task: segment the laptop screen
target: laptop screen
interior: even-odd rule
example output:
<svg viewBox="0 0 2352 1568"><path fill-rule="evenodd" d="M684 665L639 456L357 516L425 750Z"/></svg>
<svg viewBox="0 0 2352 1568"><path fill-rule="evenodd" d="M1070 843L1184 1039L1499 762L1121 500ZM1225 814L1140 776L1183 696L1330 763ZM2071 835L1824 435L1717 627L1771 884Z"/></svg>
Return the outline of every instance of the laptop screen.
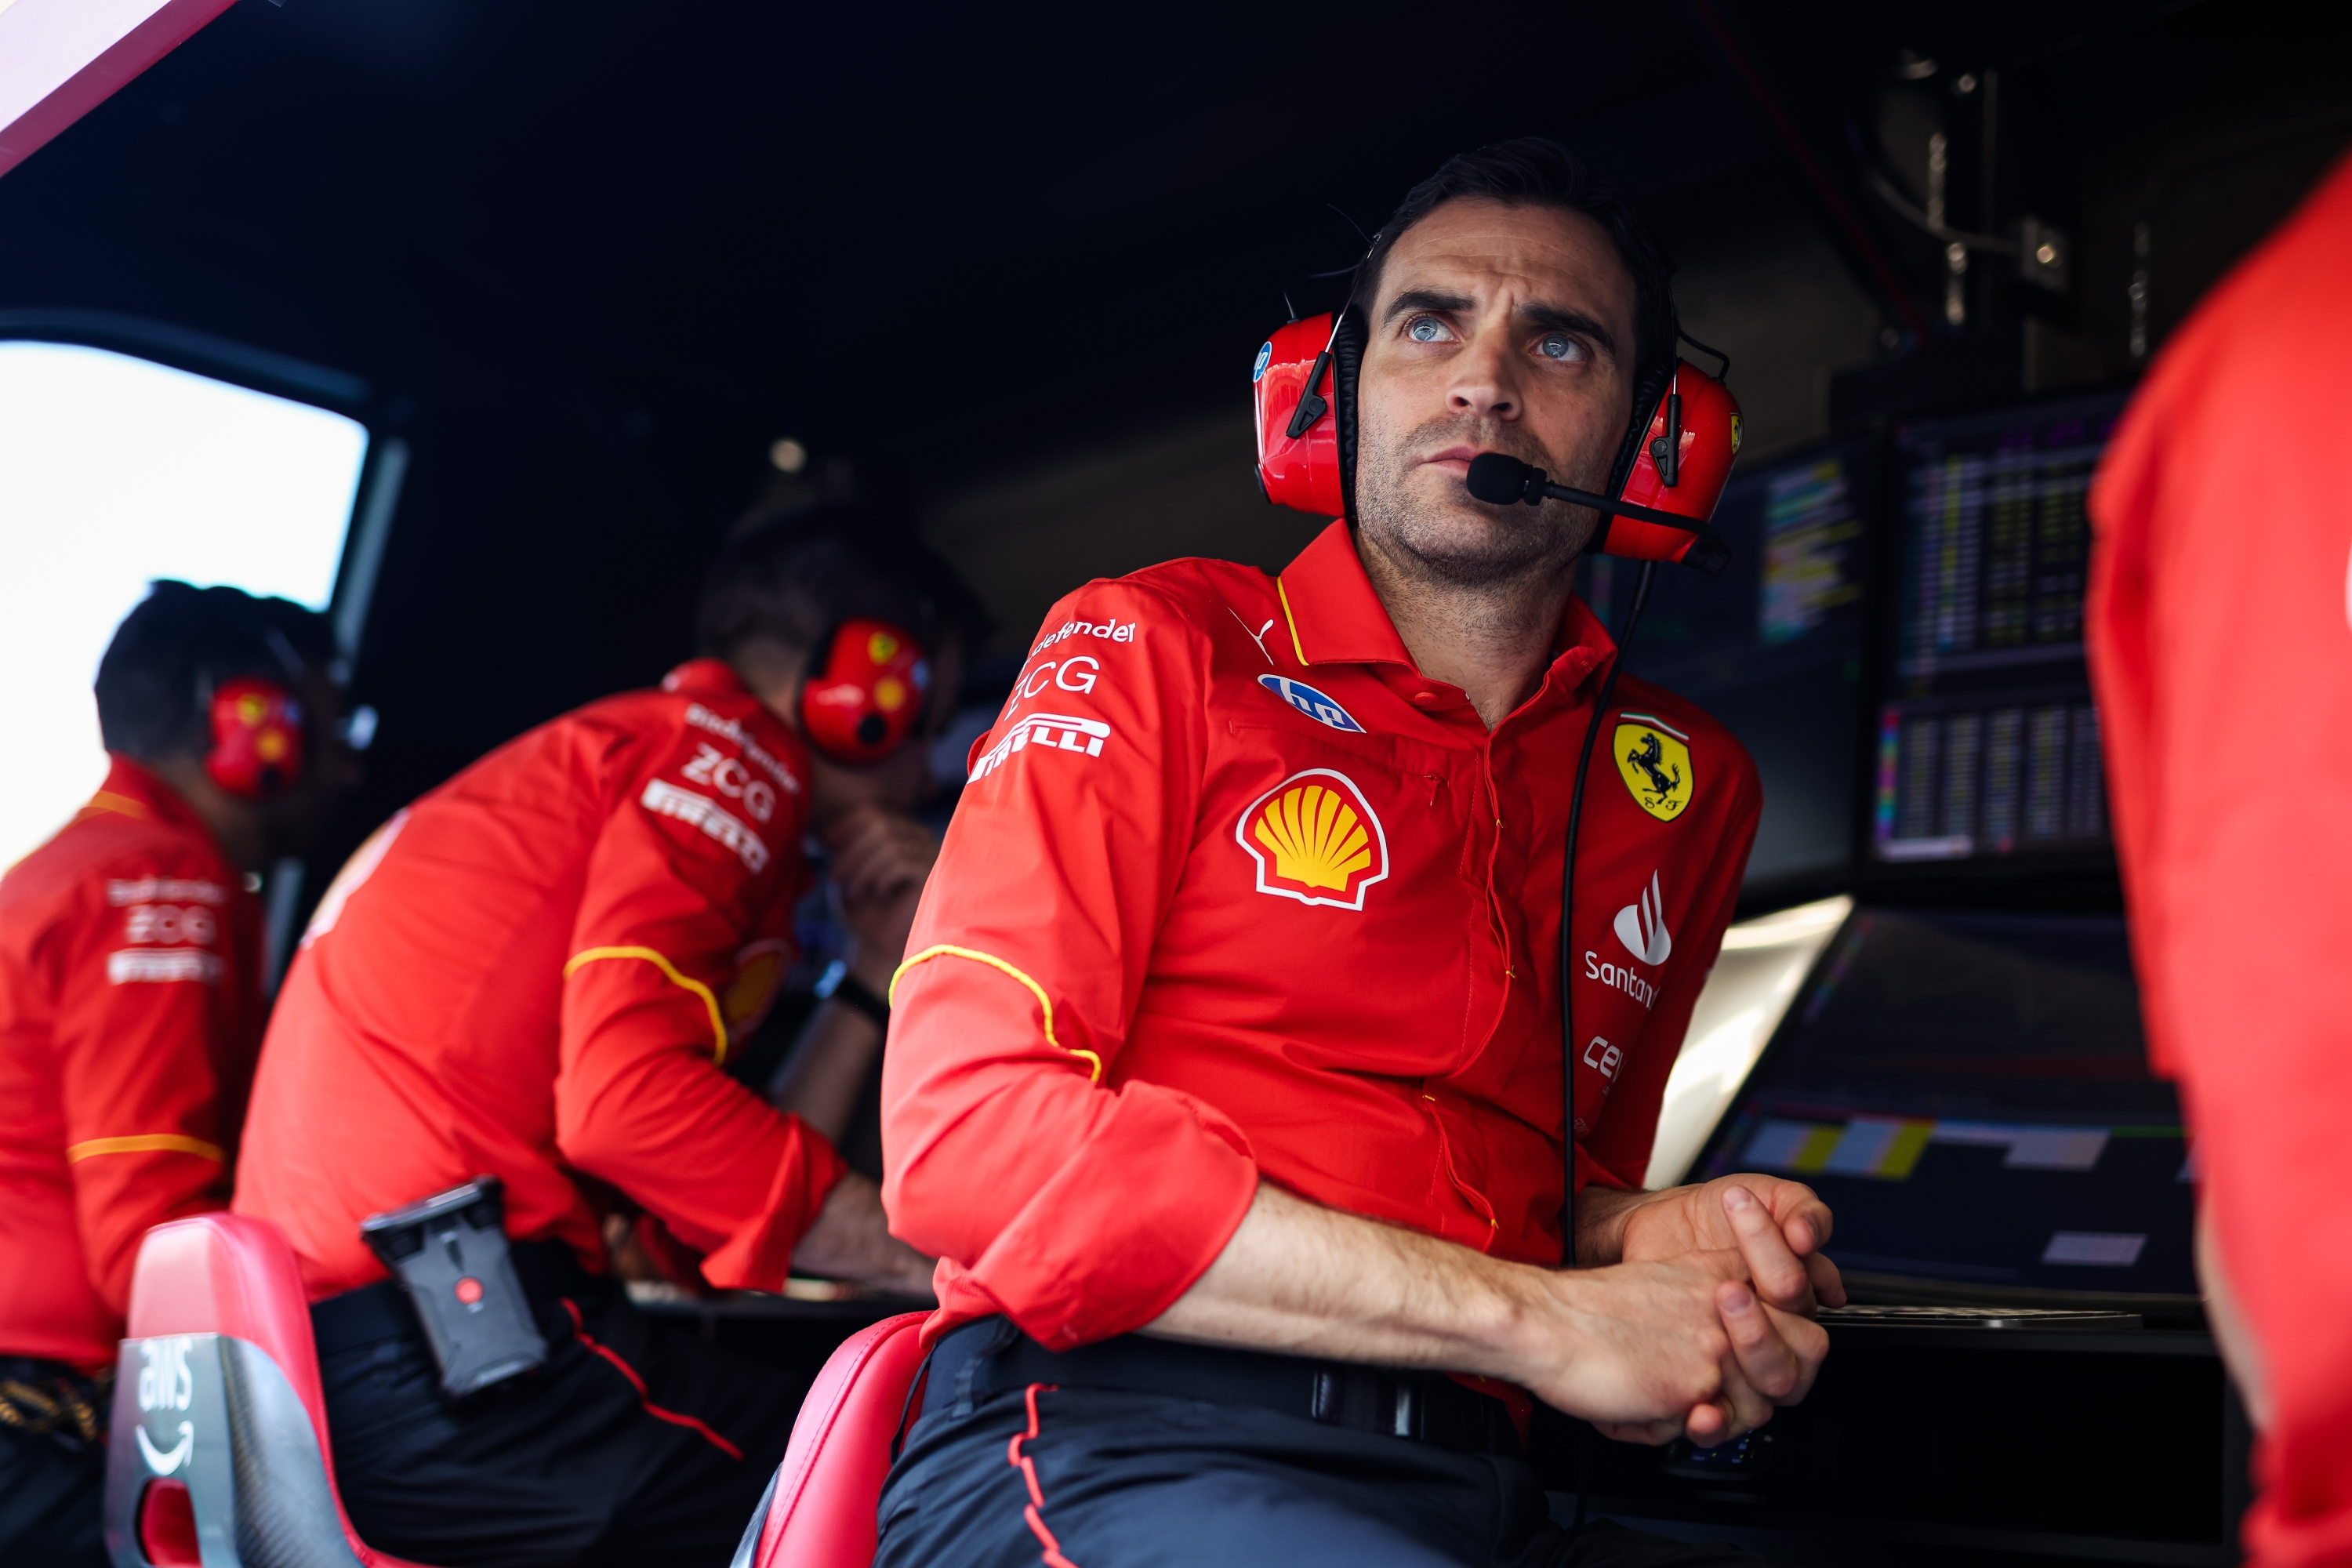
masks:
<svg viewBox="0 0 2352 1568"><path fill-rule="evenodd" d="M1850 1274L1941 1283L1981 1297L2021 1288L2103 1294L2192 1294L2192 1192L2175 1091L2149 1075L2123 920L2110 916L1991 914L1863 908L1835 938L1698 1163L1698 1180L1748 1169L1787 1175L1813 1185L1837 1215L1830 1254Z"/></svg>

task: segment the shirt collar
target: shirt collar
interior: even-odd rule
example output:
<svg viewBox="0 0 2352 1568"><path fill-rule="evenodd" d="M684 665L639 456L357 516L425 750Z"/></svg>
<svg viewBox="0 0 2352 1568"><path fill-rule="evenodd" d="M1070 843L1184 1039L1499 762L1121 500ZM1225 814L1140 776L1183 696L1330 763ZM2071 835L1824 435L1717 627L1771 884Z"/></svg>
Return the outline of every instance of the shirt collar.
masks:
<svg viewBox="0 0 2352 1568"><path fill-rule="evenodd" d="M1277 577L1277 587L1295 651L1301 663L1393 663L1412 667L1412 658L1362 567L1349 527L1344 520L1335 520Z"/></svg>
<svg viewBox="0 0 2352 1568"><path fill-rule="evenodd" d="M77 820L101 814L120 815L143 820L153 820L192 829L210 837L208 826L170 785L143 764L121 752L110 752L110 767L105 782L77 816Z"/></svg>
<svg viewBox="0 0 2352 1568"><path fill-rule="evenodd" d="M1412 658L1362 566L1349 526L1340 519L1332 522L1282 573L1276 583L1295 652L1303 665L1328 663L1391 663L1414 668ZM1616 646L1603 622L1578 595L1570 595L1554 643L1549 673L1570 690L1615 652Z"/></svg>

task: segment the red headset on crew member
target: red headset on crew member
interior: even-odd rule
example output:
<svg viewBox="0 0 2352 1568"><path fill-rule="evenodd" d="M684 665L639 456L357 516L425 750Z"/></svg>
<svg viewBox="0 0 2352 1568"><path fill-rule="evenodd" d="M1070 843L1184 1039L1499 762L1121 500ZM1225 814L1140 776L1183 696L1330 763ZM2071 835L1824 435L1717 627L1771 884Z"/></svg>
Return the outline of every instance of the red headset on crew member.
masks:
<svg viewBox="0 0 2352 1568"><path fill-rule="evenodd" d="M105 1564L100 1504L108 1405L100 1379L114 1363L138 1242L152 1225L224 1205L262 1017L260 917L243 878L311 846L328 807L357 773L334 719L331 637L324 618L287 602L164 580L123 620L100 664L95 688L100 731L112 761L105 784L68 826L0 878L0 1562Z"/></svg>
<svg viewBox="0 0 2352 1568"><path fill-rule="evenodd" d="M1302 322L1260 352L1260 455L1270 499L1343 515L1276 578L1217 562L1182 561L1077 590L1047 621L1120 628L1124 639L1045 644L975 763L900 970L885 1087L886 1197L897 1235L941 1257L929 1382L880 1504L880 1563L1591 1564L1752 1561L1601 1526L1563 1539L1519 1450L1529 1392L1623 1438L1725 1440L1803 1394L1827 1346L1812 1303L1840 1299L1824 1205L1800 1185L1760 1175L1640 1194L1664 1079L1732 910L1760 804L1754 769L1736 740L1692 704L1616 670L1616 644L1569 584L1596 522L1529 464L1643 510L1608 523L1607 547L1648 558L1720 559L1704 527L1737 446L1737 408L1720 385L1678 360L1666 261L1630 209L1550 142L1511 142L1454 160L1412 192L1374 243L1340 328ZM1561 942L1565 847L1574 842L1571 942Z"/></svg>
<svg viewBox="0 0 2352 1568"><path fill-rule="evenodd" d="M782 1290L789 1268L926 1292L929 1261L887 1235L874 1183L845 1169L827 1125L766 1103L721 1065L760 1023L791 961L793 907L810 883L803 835L824 838L873 990L884 990L935 846L903 813L929 788L926 752L979 612L942 563L884 518L833 506L763 524L730 542L708 576L698 618L703 652L652 689L594 702L513 740L394 817L353 858L325 895L288 976L261 1054L235 1207L280 1224L299 1257L310 1294L338 1484L353 1525L372 1546L435 1564L726 1561L788 1437L803 1381L637 1314L607 1274L602 1221L629 1208L657 1253L716 1287ZM547 1350L543 1366L460 1403L447 1403L420 1321L362 1237L361 1222L484 1175L499 1178L515 1271ZM803 1074L803 1086L856 1078L879 1045L877 1025L838 1005L814 1047L847 1060Z"/></svg>

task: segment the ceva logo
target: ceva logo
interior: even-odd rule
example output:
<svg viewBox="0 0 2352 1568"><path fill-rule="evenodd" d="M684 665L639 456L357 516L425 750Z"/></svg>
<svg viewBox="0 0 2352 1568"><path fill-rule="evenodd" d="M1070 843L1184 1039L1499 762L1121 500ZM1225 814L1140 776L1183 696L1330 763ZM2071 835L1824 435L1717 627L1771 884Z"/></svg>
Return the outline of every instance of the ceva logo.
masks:
<svg viewBox="0 0 2352 1568"><path fill-rule="evenodd" d="M1641 962L1654 966L1664 964L1671 953L1674 942L1663 921L1663 901L1658 874L1654 871L1649 885L1638 895L1636 903L1619 910L1612 927L1621 942Z"/></svg>

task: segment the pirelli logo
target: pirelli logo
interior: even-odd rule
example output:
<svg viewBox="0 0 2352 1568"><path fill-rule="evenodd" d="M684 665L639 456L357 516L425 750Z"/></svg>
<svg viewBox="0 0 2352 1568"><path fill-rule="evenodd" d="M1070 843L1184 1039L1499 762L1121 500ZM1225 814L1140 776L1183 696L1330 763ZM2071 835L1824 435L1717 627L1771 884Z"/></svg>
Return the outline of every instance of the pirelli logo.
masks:
<svg viewBox="0 0 2352 1568"><path fill-rule="evenodd" d="M1039 713L1024 717L972 765L969 780L976 783L1004 765L1016 753L1030 748L1066 752L1097 758L1113 731L1107 722L1080 717Z"/></svg>
<svg viewBox="0 0 2352 1568"><path fill-rule="evenodd" d="M769 848L751 826L709 797L656 779L648 782L641 798L642 806L655 814L689 824L739 855L749 870L756 874L765 869L772 857Z"/></svg>
<svg viewBox="0 0 2352 1568"><path fill-rule="evenodd" d="M193 901L216 905L225 902L227 893L223 887L205 880L150 877L139 879L110 879L107 884L109 902L115 906L152 902L159 900L184 903Z"/></svg>
<svg viewBox="0 0 2352 1568"><path fill-rule="evenodd" d="M215 984L224 971L221 958L211 952L187 948L144 949L133 948L118 951L109 955L107 966L109 981L114 984L193 981Z"/></svg>

